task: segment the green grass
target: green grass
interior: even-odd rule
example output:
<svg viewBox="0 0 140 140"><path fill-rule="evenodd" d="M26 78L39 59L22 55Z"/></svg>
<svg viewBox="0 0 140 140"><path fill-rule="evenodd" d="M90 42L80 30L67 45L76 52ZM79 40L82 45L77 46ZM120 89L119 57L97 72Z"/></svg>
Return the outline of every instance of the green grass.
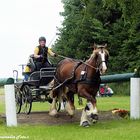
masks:
<svg viewBox="0 0 140 140"><path fill-rule="evenodd" d="M129 96L130 94L130 80L129 82L125 82L111 83L107 84L113 89L114 93L114 95L119 95L124 96L125 95Z"/></svg>
<svg viewBox="0 0 140 140"><path fill-rule="evenodd" d="M8 128L4 126L0 126L0 136L19 136L17 135L25 136L29 136L29 139L32 140L138 140L140 139L140 135L139 131L140 127L140 120L135 121L127 120L120 120L118 121L113 121L99 122L96 124L88 128L79 127L79 124L73 124L58 126L47 126L43 125L33 126L23 126Z"/></svg>
<svg viewBox="0 0 140 140"><path fill-rule="evenodd" d="M5 104L2 102L0 102L0 113L4 113L5 109Z"/></svg>
<svg viewBox="0 0 140 140"><path fill-rule="evenodd" d="M102 121L98 121L98 123L93 125L92 126L88 128L84 128L79 126L79 123L61 125L57 126L37 125L36 126L32 125L20 125L17 127L6 127L2 120L0 120L0 136L22 136L29 137L29 140L139 140L140 138L140 132L139 134L140 126L140 120L135 120L123 119L121 120ZM126 109L129 110L129 103L130 97L128 96L115 96L111 97L105 97L101 98L101 97L97 98L97 101L98 109L103 111L104 110L110 110L116 108ZM46 102L42 103L33 103L33 111L45 111L49 109L49 104ZM0 103L0 112L4 114L4 103ZM83 106L79 106L77 101L77 97L76 96L75 103L77 108L81 108L85 106L85 101L84 99L84 104Z"/></svg>
<svg viewBox="0 0 140 140"><path fill-rule="evenodd" d="M3 95L4 93L4 88L2 87L0 87L0 95Z"/></svg>
<svg viewBox="0 0 140 140"><path fill-rule="evenodd" d="M106 111L107 110L111 110L115 108L119 108L129 110L130 106L130 97L128 96L115 96L111 97L98 97L97 100L97 104L98 110ZM50 106L51 105L47 102L33 102L32 109L32 111L44 111L49 110ZM78 100L76 95L75 102L75 106L78 108L84 108L85 104L86 104L86 100L83 99L83 104L84 102L83 106L81 106L78 104ZM0 102L0 113L4 113L5 109L4 102Z"/></svg>
<svg viewBox="0 0 140 140"><path fill-rule="evenodd" d="M1 102L0 100L0 113L3 113L5 111L5 107L4 102ZM0 87L0 96L3 95L4 95L4 88L2 87Z"/></svg>
<svg viewBox="0 0 140 140"><path fill-rule="evenodd" d="M111 97L98 97L97 100L97 106L99 110L105 111L107 110L111 110L115 108L119 108L129 110L130 106L130 97L128 96L115 96ZM50 104L46 102L42 103L36 102L37 103L33 103L33 106L32 111L42 111L40 110L44 111L49 110L50 106ZM84 103L81 107L78 103L77 95L75 98L75 106L78 108L83 108L85 106L86 102L87 101L83 99L83 103Z"/></svg>
<svg viewBox="0 0 140 140"><path fill-rule="evenodd" d="M111 97L106 97L100 98L102 97L97 98L97 105L99 110L111 110L115 108L119 108L123 109L130 110L130 97L128 96L115 96Z"/></svg>

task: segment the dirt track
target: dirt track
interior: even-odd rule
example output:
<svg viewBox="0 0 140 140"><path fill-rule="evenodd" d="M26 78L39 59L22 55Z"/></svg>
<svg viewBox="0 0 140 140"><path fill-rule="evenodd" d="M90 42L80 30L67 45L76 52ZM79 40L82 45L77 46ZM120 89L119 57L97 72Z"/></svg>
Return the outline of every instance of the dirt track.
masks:
<svg viewBox="0 0 140 140"><path fill-rule="evenodd" d="M49 116L48 112L34 112L29 115L23 114L19 114L18 117L18 123L21 124L38 124L55 125L59 125L78 122L80 121L81 114L81 110L77 110L74 117L72 118L65 112L59 112L59 115L57 117L53 117ZM117 115L114 115L110 112L112 111L101 111L103 112L99 112L99 121L114 120L122 119Z"/></svg>
<svg viewBox="0 0 140 140"><path fill-rule="evenodd" d="M30 115L27 115L22 113L17 115L18 120L18 124L33 124L31 125L38 124L55 125L61 125L65 124L78 122L79 124L80 120L81 114L82 111L80 110L76 110L74 117L72 119L65 111L59 112L57 117L53 117L49 116L48 111L44 112L31 112ZM113 115L111 111L99 111L99 121L115 120L122 119L117 115ZM0 96L0 101L4 101L4 95L2 96ZM1 118L5 119L5 115L1 115L0 113L0 120Z"/></svg>
<svg viewBox="0 0 140 140"><path fill-rule="evenodd" d="M31 115L27 115L22 113L17 115L18 123L19 124L29 124L34 125L38 124L53 125L60 125L72 123L80 122L81 112L81 110L77 110L75 113L74 117L71 118L65 111L63 112L59 112L59 115L57 117L53 117L49 116L48 112L33 112L29 114ZM122 118L117 115L114 115L110 112L112 111L100 111L99 114L99 121L116 120L118 120ZM5 115L0 115L0 119L5 119Z"/></svg>

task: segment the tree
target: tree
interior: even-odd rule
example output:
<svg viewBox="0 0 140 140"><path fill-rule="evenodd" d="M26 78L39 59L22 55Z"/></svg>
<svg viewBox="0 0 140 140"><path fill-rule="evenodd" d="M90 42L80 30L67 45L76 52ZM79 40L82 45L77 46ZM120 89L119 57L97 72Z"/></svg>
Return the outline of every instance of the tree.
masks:
<svg viewBox="0 0 140 140"><path fill-rule="evenodd" d="M119 0L62 0L64 7L64 11L60 14L64 17L63 26L62 28L59 28L59 37L56 41L54 48L58 53L72 58L83 59L88 58L91 53L90 44L94 42L99 44L104 43L108 43L109 51L110 52L109 73L116 72L120 72L131 71L135 68L140 65L140 58L139 60L140 52L140 32L139 34L140 28L140 0L123 0L125 1Z"/></svg>

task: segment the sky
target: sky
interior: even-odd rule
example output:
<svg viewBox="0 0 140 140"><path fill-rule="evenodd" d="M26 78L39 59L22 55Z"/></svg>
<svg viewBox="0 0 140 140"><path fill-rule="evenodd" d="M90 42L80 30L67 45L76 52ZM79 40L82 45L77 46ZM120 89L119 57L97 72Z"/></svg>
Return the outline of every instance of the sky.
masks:
<svg viewBox="0 0 140 140"><path fill-rule="evenodd" d="M63 11L63 6L61 2L61 0L0 0L0 54L0 78L8 77L12 77L13 75L13 70L16 69L21 73L21 69L20 64L26 64L27 60L28 60L28 56L34 52L34 48L38 45L38 38L41 36L45 36L47 41L46 41L47 46L52 40L55 41L56 36L57 38L56 33L58 32L56 27L61 27L61 22L62 24L63 18L58 13Z"/></svg>

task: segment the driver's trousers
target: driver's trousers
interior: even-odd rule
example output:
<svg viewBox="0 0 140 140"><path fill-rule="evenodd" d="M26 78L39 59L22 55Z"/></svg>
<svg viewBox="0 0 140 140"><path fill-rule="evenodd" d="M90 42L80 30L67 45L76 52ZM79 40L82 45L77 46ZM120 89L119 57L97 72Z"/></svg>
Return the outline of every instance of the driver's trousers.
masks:
<svg viewBox="0 0 140 140"><path fill-rule="evenodd" d="M37 72L38 70L39 72L41 68L43 68L50 67L51 65L47 60L45 63L39 62L35 62Z"/></svg>

